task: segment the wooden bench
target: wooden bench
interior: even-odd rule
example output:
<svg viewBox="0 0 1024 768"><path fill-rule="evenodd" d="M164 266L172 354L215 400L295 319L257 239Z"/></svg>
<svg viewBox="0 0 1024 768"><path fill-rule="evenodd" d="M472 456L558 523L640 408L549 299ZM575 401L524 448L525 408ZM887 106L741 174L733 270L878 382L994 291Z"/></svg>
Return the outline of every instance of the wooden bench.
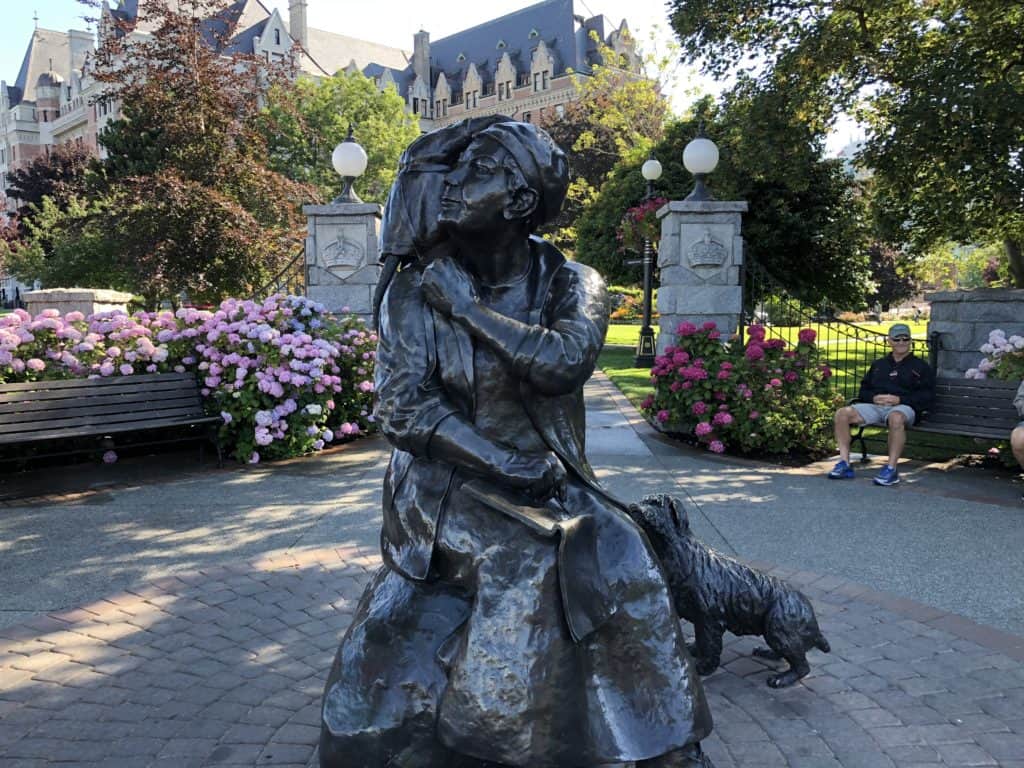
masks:
<svg viewBox="0 0 1024 768"><path fill-rule="evenodd" d="M104 438L123 433L157 430L172 427L203 427L205 439L212 439L217 448L219 465L222 458L216 432L222 418L206 414L195 375L190 373L163 373L91 379L78 379L0 384L0 447L14 445L88 437ZM81 451L66 451L54 456ZM200 461L203 446L200 442ZM191 436L179 439L195 439Z"/></svg>
<svg viewBox="0 0 1024 768"><path fill-rule="evenodd" d="M1013 428L1020 422L1021 418L1012 403L1019 383L987 379L979 380L960 378L937 378L933 405L911 429L916 432L929 433L995 440L1007 440ZM860 443L862 461L867 461L867 450L863 433L866 425L859 425L853 435L853 441Z"/></svg>

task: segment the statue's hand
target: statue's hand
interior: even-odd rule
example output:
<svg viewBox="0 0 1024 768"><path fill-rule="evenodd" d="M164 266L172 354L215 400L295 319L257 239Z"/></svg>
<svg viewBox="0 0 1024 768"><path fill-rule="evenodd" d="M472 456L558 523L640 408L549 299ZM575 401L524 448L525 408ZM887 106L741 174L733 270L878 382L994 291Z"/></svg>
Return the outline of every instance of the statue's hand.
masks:
<svg viewBox="0 0 1024 768"><path fill-rule="evenodd" d="M447 316L451 316L454 310L465 308L478 300L472 277L451 257L445 256L436 259L424 269L421 284L424 297L430 305Z"/></svg>
<svg viewBox="0 0 1024 768"><path fill-rule="evenodd" d="M541 453L513 452L500 468L507 484L539 501L545 501L553 497L564 501L566 497L568 476L565 467L555 453L549 451Z"/></svg>

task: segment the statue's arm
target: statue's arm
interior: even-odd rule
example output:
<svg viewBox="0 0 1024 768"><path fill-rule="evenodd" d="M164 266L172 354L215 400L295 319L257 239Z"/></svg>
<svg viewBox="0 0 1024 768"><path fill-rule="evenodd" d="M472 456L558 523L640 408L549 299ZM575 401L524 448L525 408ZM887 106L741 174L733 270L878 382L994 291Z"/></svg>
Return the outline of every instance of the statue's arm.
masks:
<svg viewBox="0 0 1024 768"><path fill-rule="evenodd" d="M491 346L511 367L515 373L540 392L551 395L567 394L581 387L592 374L607 331L607 296L603 281L595 271L581 265L563 266L553 284L548 326L532 325L509 318L475 301L463 303L453 308L453 318L464 325L474 336Z"/></svg>
<svg viewBox="0 0 1024 768"><path fill-rule="evenodd" d="M433 328L428 315L430 311L421 298L416 271L409 269L398 273L387 290L382 307L375 373L377 396L375 416L379 428L393 446L419 457L442 461L497 482L526 490L538 488L543 491L564 483L564 470L553 456L525 455L488 437L473 424L447 397L436 368L438 358L431 352Z"/></svg>

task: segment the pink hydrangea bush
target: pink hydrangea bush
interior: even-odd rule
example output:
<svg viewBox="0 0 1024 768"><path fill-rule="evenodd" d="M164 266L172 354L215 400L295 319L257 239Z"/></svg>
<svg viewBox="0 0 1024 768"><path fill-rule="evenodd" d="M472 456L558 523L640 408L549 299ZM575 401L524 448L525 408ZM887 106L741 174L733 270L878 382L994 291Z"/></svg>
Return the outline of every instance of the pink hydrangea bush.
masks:
<svg viewBox="0 0 1024 768"><path fill-rule="evenodd" d="M791 347L782 339L767 339L764 326L750 325L745 346L734 338L726 339L712 321L700 327L685 321L676 328L676 342L657 357L651 372L654 391L641 405L665 430L691 435L714 452L783 454L795 451L815 454L828 448L833 412L842 402L841 396L831 391L827 382L833 373L819 358L813 329L800 330L796 347Z"/></svg>
<svg viewBox="0 0 1024 768"><path fill-rule="evenodd" d="M360 435L372 427L373 372L376 338L354 317L337 318L326 313L322 306L303 297L277 295L260 302L228 299L215 312L183 307L175 312L104 313L86 317L77 312L62 316L54 310L46 310L34 318L22 309L0 318L0 381L25 381L79 377L99 378L174 371L197 373L209 412L222 416L221 437L226 450L241 461L256 463L262 459L288 457L319 450L334 442Z"/></svg>
<svg viewBox="0 0 1024 768"><path fill-rule="evenodd" d="M983 357L977 368L968 369L965 374L966 379L979 379L992 378L1013 381L1024 380L1024 336L1016 335L1007 336L1004 330L996 329L991 331L987 342L980 347Z"/></svg>

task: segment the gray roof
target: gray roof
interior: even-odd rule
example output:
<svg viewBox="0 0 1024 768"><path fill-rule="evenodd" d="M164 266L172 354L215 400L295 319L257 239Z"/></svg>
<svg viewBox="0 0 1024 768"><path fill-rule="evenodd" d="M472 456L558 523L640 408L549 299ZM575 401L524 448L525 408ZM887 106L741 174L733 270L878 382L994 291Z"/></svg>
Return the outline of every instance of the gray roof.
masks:
<svg viewBox="0 0 1024 768"><path fill-rule="evenodd" d="M354 60L358 69L362 70L372 63L398 71L405 70L411 58L411 52L314 28L307 28L308 41L307 48L310 57L326 71L332 74L347 67Z"/></svg>
<svg viewBox="0 0 1024 768"><path fill-rule="evenodd" d="M65 32L36 28L33 32L14 86L20 93L17 102L13 98L13 94L9 91L12 106L22 100L34 102L36 98L36 87L40 76L52 70L64 81L70 80L70 49L69 36Z"/></svg>
<svg viewBox="0 0 1024 768"><path fill-rule="evenodd" d="M581 68L577 53L573 0L547 0L429 43L433 81L442 70L450 84L461 83L470 63L475 63L482 79L487 83L492 80L498 61L507 51L518 69L527 68L534 49L542 39L555 56L557 69L551 76L562 75L566 67ZM506 47L497 48L500 41Z"/></svg>

